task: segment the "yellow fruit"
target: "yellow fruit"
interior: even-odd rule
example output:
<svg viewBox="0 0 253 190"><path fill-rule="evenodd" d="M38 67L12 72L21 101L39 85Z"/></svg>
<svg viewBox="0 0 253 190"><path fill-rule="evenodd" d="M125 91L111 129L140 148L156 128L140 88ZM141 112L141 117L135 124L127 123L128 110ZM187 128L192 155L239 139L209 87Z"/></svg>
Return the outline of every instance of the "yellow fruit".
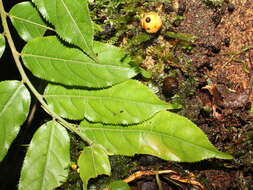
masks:
<svg viewBox="0 0 253 190"><path fill-rule="evenodd" d="M155 33L159 31L162 25L162 20L158 13L154 12L148 12L150 13L146 13L142 15L141 22L142 27L144 28L146 32L151 33Z"/></svg>
<svg viewBox="0 0 253 190"><path fill-rule="evenodd" d="M74 171L75 170L79 167L74 163L72 165L71 163L71 167Z"/></svg>

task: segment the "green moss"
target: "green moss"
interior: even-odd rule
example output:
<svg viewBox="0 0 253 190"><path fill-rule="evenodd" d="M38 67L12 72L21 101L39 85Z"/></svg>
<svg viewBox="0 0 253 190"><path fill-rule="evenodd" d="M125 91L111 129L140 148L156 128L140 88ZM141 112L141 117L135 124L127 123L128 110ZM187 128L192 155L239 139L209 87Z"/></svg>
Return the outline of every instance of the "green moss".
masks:
<svg viewBox="0 0 253 190"><path fill-rule="evenodd" d="M193 35L180 33L172 32L167 32L166 31L165 36L169 38L178 39L188 42L192 42L197 39L197 37Z"/></svg>
<svg viewBox="0 0 253 190"><path fill-rule="evenodd" d="M161 99L165 99L162 93L163 79L168 76L176 76L179 71L183 77L179 82L180 86L178 92L172 99L173 103L178 103L187 106L186 103L189 97L194 95L198 84L192 74L192 60L180 53L176 57L175 52L187 51L188 52L192 51L194 41L197 37L184 33L171 32L172 23L177 20L181 21L185 18L179 15L175 12L163 12L163 9L158 10L163 4L170 3L170 1L138 0L131 0L127 1L123 0L116 0L112 1L108 0L93 0L90 5L93 20L105 30L101 32L98 31L95 37L96 40L107 42L121 47L127 50L132 57L134 64L139 65L144 68L140 70L141 79L145 80L147 85L154 90ZM160 11L164 23L162 28L157 34L148 34L140 27L140 17L141 13L151 11ZM152 60L150 63L147 59L148 55ZM222 0L215 0L215 4Z"/></svg>

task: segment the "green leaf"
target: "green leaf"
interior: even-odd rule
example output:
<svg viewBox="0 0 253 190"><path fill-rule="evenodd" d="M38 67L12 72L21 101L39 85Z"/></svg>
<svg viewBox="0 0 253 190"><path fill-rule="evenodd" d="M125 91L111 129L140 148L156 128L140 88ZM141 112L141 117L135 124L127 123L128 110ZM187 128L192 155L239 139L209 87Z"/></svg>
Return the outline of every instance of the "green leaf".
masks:
<svg viewBox="0 0 253 190"><path fill-rule="evenodd" d="M0 36L0 59L1 57L2 56L5 49L5 39L3 35L1 33Z"/></svg>
<svg viewBox="0 0 253 190"><path fill-rule="evenodd" d="M218 151L209 141L205 134L194 124L188 119L171 112L161 111L152 118L151 119L140 124L127 127L117 126L113 126L98 124L92 124L85 121L81 121L81 130L83 137L89 139L91 142L102 145L108 152L108 154L113 155L117 154L122 155L132 156L135 154L150 154L161 158L167 160L186 162L192 162L210 158L232 159L231 155Z"/></svg>
<svg viewBox="0 0 253 190"><path fill-rule="evenodd" d="M55 30L59 35L62 38L66 41L79 47L85 51L89 55L92 57L96 57L92 50L93 46L94 26L90 17L87 0L32 0L38 8L42 15L51 23L55 26Z"/></svg>
<svg viewBox="0 0 253 190"><path fill-rule="evenodd" d="M50 190L55 188L62 184L67 179L70 160L70 140L66 129L59 124L55 121L49 121L41 126L36 132L33 137L31 142L29 145L28 150L26 154L21 173L19 184L19 190Z"/></svg>
<svg viewBox="0 0 253 190"><path fill-rule="evenodd" d="M80 156L78 160L78 165L80 169L80 176L82 180L83 184L83 189L86 190L87 188L88 181L90 178L94 178L98 176L103 174L110 175L111 173L111 168L108 156L103 148L99 145L91 145L93 146L85 147Z"/></svg>
<svg viewBox="0 0 253 190"><path fill-rule="evenodd" d="M29 41L23 49L22 54L22 58L26 67L36 76L46 80L67 85L95 87L106 87L126 80L136 75L135 68L129 65L129 60L124 51L116 47L106 44L98 42L94 42L94 50L98 55L99 62L95 62L87 56L81 51L75 48L71 48L64 46L56 37L52 36L50 37L36 38L36 39Z"/></svg>
<svg viewBox="0 0 253 190"><path fill-rule="evenodd" d="M11 21L21 38L27 41L37 37L43 36L46 30L49 29L39 14L39 13L33 6L31 2L21 2L23 3L16 4L11 10L9 14Z"/></svg>
<svg viewBox="0 0 253 190"><path fill-rule="evenodd" d="M26 88L22 82L18 81L4 81L0 83L0 138L0 161L3 159L7 152L12 142L16 137L20 129L20 127L26 119L27 116L29 112L30 102L31 100L29 91Z"/></svg>
<svg viewBox="0 0 253 190"><path fill-rule="evenodd" d="M96 122L129 124L134 123L138 123L151 117L156 113L162 110L177 108L177 106L172 104L168 104L162 101L147 87L141 83L135 80L130 80L107 89L99 90L68 89L62 86L49 84L46 89L44 96L51 110L65 118L76 120L82 120L84 117L90 121Z"/></svg>
<svg viewBox="0 0 253 190"><path fill-rule="evenodd" d="M143 77L147 79L151 79L152 75L152 71L143 69L144 68L140 68L140 73Z"/></svg>
<svg viewBox="0 0 253 190"><path fill-rule="evenodd" d="M128 184L121 180L117 180L119 181L115 181L109 184L108 189L109 190L131 190Z"/></svg>

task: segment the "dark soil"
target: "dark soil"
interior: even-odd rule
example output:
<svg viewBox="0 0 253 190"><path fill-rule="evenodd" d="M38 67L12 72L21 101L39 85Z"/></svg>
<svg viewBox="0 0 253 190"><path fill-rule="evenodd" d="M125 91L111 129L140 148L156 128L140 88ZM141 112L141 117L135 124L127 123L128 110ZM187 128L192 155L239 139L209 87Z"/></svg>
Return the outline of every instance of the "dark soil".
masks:
<svg viewBox="0 0 253 190"><path fill-rule="evenodd" d="M220 150L231 154L235 157L232 161L223 160L208 160L197 163L175 163L160 161L149 156L137 156L134 160L140 165L133 170L147 170L172 169L178 172L180 176L187 177L192 175L209 190L239 190L253 189L253 135L252 118L250 110L253 99L251 91L252 86L253 52L252 48L253 40L253 4L252 0L246 0L225 2L223 6L217 7L205 4L202 0L182 1L174 1L171 5L163 4L162 15L166 17L167 12L174 12L178 15L183 15L184 19L169 27L165 27L151 39L138 47L144 52L142 56L143 60L142 67L153 72L151 81L143 81L152 87L162 99L175 101L175 93L179 98L179 102L184 104L184 109L179 112L193 121L205 132L212 143ZM173 44L173 40L166 38L167 30L197 36L190 51L181 47L179 42L175 47L173 60L165 56L162 52L154 51L162 46L165 51L169 49L169 45ZM146 176L131 183L131 188L141 190L158 189L157 180L154 176ZM160 178L164 189L200 189L196 186L171 180L163 174ZM120 37L131 42L131 36L123 35ZM168 73L175 72L177 77ZM189 62L181 61L182 57ZM161 54L164 59L158 59ZM174 7L173 3L179 5Z"/></svg>
<svg viewBox="0 0 253 190"><path fill-rule="evenodd" d="M202 167L192 167L191 171L201 180L205 179L205 185L207 189L217 189L221 190L234 189L253 189L253 173L252 156L253 158L252 120L249 116L249 109L252 99L250 96L251 87L250 78L252 78L252 61L252 50L242 52L243 49L252 45L253 13L253 2L249 0L234 1L218 8L212 8L208 7L199 0L185 2L187 8L185 14L186 18L177 29L177 31L189 33L199 36L195 43L195 47L191 55L187 55L192 59L193 66L196 70L195 76L203 78L204 75L206 80L200 82L212 86L206 92L204 88L199 88L194 98L199 98L203 106L211 106L213 111L208 114L204 113L200 113L197 118L192 118L205 132L216 147L223 151L229 152L236 158L232 161L225 161L219 160L209 161ZM235 59L232 59L228 52L239 52Z"/></svg>

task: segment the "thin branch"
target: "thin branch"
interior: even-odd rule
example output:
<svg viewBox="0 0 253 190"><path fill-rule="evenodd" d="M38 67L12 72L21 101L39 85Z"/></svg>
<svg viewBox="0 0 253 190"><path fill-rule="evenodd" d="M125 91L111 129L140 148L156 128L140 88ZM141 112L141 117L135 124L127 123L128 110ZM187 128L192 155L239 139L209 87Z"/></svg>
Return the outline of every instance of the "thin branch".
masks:
<svg viewBox="0 0 253 190"><path fill-rule="evenodd" d="M248 46L244 48L239 51L235 52L225 53L222 55L226 55L230 54L232 56L228 59L229 60L225 62L222 66L222 68L223 68L232 61L233 61L236 56L248 51L249 49L250 51L253 47L253 46Z"/></svg>
<svg viewBox="0 0 253 190"><path fill-rule="evenodd" d="M28 117L27 118L27 122L26 127L30 128L30 127L32 124L33 118L34 120L35 113L37 109L38 105L38 101L36 101L33 105L31 109Z"/></svg>
<svg viewBox="0 0 253 190"><path fill-rule="evenodd" d="M5 12L2 0L0 0L0 12L4 34L7 40L11 50L14 60L22 79L22 82L28 86L28 87L40 103L45 111L61 124L69 130L75 133L80 136L83 140L90 144L91 142L83 136L79 129L75 125L68 122L62 118L57 114L55 112L51 111L49 107L43 98L43 97L36 89L30 81L25 72L22 66L20 59L20 54L17 50L14 43L8 26L7 19L7 13Z"/></svg>

